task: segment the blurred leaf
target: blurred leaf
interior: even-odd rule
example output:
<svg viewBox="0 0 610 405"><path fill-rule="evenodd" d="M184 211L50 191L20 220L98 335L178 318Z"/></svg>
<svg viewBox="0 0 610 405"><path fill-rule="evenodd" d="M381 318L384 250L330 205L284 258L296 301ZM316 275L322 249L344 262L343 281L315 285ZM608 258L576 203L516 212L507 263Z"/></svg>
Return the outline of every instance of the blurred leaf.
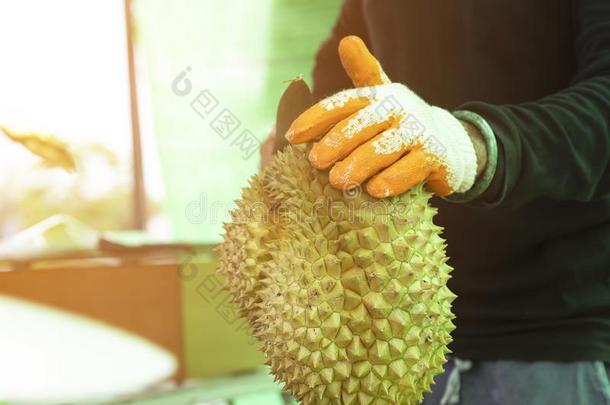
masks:
<svg viewBox="0 0 610 405"><path fill-rule="evenodd" d="M12 140L21 144L31 152L39 157L43 160L43 164L48 167L58 167L70 172L75 171L76 168L75 159L68 147L64 142L54 136L46 134L30 133L15 133L10 131L3 127L0 127L0 130L8 136Z"/></svg>

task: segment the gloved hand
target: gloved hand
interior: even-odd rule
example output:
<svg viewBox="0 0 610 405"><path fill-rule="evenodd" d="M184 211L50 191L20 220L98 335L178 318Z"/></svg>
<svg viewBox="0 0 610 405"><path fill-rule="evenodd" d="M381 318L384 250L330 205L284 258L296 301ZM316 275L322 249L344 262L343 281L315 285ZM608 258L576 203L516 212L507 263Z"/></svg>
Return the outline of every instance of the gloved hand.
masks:
<svg viewBox="0 0 610 405"><path fill-rule="evenodd" d="M403 84L390 82L378 62L370 53L360 38L351 35L342 39L338 49L343 66L356 87L342 91L317 103L299 116L292 124L285 136L291 144L305 143L323 136L311 149L309 159L313 166L319 169L331 168L329 178L331 185L344 190L358 186L368 179L367 190L372 196L379 198L401 194L422 181L427 182L428 188L437 195L445 196L454 192L464 192L471 188L474 182L477 163L474 147L464 127L451 113L441 108L429 105Z"/></svg>

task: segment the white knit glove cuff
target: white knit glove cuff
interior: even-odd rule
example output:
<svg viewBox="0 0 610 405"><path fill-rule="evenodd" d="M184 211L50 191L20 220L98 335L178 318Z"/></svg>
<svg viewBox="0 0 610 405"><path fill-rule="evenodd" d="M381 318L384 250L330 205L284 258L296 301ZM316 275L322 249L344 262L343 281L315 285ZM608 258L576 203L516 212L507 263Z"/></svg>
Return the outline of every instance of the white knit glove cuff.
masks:
<svg viewBox="0 0 610 405"><path fill-rule="evenodd" d="M476 175L477 160L474 148L469 136L459 120L446 110L435 106L430 106L435 129L433 136L439 137L438 141L439 145L445 149L440 155L444 155L444 163L447 167L447 182L454 192L462 193L468 190L473 186Z"/></svg>

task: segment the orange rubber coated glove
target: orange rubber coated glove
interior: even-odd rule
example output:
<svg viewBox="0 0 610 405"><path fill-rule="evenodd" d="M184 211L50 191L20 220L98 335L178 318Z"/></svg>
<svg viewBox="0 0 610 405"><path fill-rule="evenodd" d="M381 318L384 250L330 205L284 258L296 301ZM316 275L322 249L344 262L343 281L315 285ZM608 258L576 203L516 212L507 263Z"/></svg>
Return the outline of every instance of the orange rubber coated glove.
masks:
<svg viewBox="0 0 610 405"><path fill-rule="evenodd" d="M372 196L380 198L401 194L421 182L426 182L429 189L438 195L444 196L456 192L464 192L471 188L474 182L477 162L473 145L464 127L451 113L441 108L429 105L403 84L391 83L378 62L368 50L362 40L354 35L342 39L339 46L340 59L355 88L344 90L319 102L301 114L293 123L285 135L292 145L316 140L309 154L309 160L316 169L330 169L329 177L331 185L342 190L356 187L368 180L367 190Z"/></svg>

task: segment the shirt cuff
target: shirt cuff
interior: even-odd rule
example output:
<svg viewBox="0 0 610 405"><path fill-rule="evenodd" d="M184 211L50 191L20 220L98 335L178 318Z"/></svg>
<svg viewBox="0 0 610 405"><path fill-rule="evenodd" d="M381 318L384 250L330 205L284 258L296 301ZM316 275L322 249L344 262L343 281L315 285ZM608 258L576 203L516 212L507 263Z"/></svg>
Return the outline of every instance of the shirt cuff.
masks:
<svg viewBox="0 0 610 405"><path fill-rule="evenodd" d="M472 187L467 191L463 193L454 193L448 196L442 198L449 202L460 203L467 203L481 196L489 187L494 177L496 171L498 155L496 139L492 129L484 118L477 114L470 111L460 110L452 113L457 118L466 121L478 128L484 139L487 153L487 164L481 176L477 179Z"/></svg>

